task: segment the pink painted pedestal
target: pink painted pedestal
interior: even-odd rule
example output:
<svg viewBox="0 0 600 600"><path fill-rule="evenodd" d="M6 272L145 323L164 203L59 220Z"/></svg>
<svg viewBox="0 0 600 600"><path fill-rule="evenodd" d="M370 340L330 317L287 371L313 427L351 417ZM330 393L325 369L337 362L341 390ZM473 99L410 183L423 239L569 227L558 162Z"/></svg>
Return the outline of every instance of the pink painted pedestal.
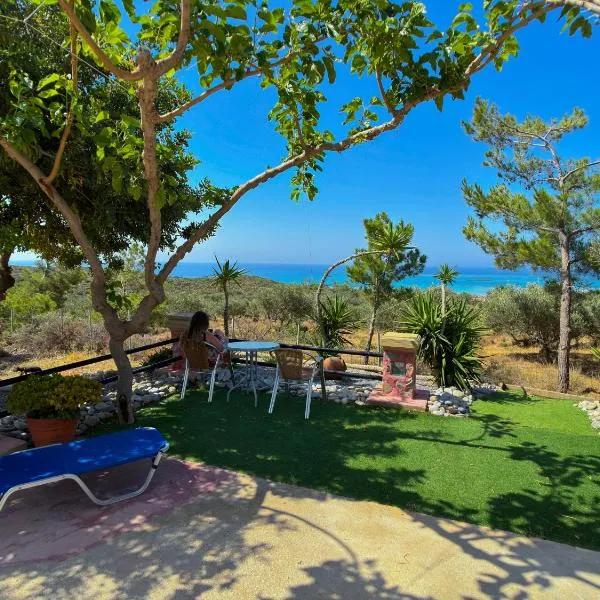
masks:
<svg viewBox="0 0 600 600"><path fill-rule="evenodd" d="M382 383L372 391L367 400L367 404L374 404L384 406L400 406L408 409L426 411L429 393L416 390L416 355L419 345L419 337L413 334L395 333L390 332L385 334L382 339L382 345L384 352L383 364Z"/></svg>

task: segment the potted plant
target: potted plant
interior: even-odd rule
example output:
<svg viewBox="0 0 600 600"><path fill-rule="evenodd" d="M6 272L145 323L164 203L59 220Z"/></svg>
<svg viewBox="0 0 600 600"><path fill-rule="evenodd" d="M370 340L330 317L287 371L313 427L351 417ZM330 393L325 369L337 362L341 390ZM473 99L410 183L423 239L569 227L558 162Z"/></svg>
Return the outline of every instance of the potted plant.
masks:
<svg viewBox="0 0 600 600"><path fill-rule="evenodd" d="M7 399L7 408L13 414L26 416L29 429L35 446L40 446L73 440L80 417L80 405L100 402L102 398L102 386L99 382L80 376L65 377L57 374L51 375L32 375L25 380L14 385Z"/></svg>

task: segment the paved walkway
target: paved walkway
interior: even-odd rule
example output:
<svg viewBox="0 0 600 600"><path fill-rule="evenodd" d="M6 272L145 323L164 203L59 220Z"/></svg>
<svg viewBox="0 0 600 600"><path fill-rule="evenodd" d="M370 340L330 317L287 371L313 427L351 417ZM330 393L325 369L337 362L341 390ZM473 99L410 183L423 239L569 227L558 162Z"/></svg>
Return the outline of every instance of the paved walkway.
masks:
<svg viewBox="0 0 600 600"><path fill-rule="evenodd" d="M146 599L153 600L199 598L272 599L279 598L404 599L557 598L564 600L600 598L600 553L404 511L374 503L349 500L288 485L277 484L213 468L168 459L163 463L149 491L137 499L101 510L90 503L70 481L21 493L0 516L0 597L4 600L42 598ZM97 490L113 488L142 475L141 465L133 465L92 481Z"/></svg>

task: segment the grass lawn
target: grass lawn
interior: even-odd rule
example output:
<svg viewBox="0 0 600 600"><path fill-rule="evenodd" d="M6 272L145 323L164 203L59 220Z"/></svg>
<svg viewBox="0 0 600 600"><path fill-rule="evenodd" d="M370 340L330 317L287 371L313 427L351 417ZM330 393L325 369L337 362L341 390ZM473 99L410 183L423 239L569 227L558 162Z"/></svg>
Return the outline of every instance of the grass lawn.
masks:
<svg viewBox="0 0 600 600"><path fill-rule="evenodd" d="M256 410L249 395L237 394L227 404L224 392L216 392L213 403L208 405L206 391L189 391L185 399L172 398L138 412L138 425L157 427L171 443L170 455L254 474L275 481L288 482L349 497L370 500L440 516L444 516L591 548L600 548L600 436L591 428L586 416L569 401L531 398L505 393L474 403L474 414L468 419L444 418L392 409L314 402L310 421L303 421L303 399L280 396L273 415L267 415L268 397L261 396ZM95 430L101 432L118 427L114 424Z"/></svg>

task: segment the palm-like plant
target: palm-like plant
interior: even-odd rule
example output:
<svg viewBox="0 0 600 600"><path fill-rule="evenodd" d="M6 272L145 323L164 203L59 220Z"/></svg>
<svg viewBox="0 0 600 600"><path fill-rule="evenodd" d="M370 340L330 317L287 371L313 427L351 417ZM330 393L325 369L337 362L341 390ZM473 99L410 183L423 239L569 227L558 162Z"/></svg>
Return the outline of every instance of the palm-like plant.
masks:
<svg viewBox="0 0 600 600"><path fill-rule="evenodd" d="M600 348L592 348L591 351L593 356L598 360L600 360Z"/></svg>
<svg viewBox="0 0 600 600"><path fill-rule="evenodd" d="M327 338L322 324L323 318L322 312L323 306L320 299L327 279L334 269L359 257L372 256L388 257L400 259L405 251L414 249L409 246L414 232L414 227L410 224L406 224L402 220L397 223L392 222L386 213L379 213L372 219L365 219L364 224L368 245L368 249L361 249L331 265L325 272L317 288L315 296L315 314L317 322L321 330L321 338Z"/></svg>
<svg viewBox="0 0 600 600"><path fill-rule="evenodd" d="M341 298L335 295L333 299L329 298L325 299L321 306L322 321L320 325L325 338L319 342L329 348L339 348L351 344L346 336L353 330L357 328L358 322L358 318L354 310Z"/></svg>
<svg viewBox="0 0 600 600"><path fill-rule="evenodd" d="M441 264L438 273L433 276L440 282L441 292L442 314L445 314L446 308L446 287L451 285L455 280L459 273L447 264Z"/></svg>
<svg viewBox="0 0 600 600"><path fill-rule="evenodd" d="M239 281L242 276L246 274L246 270L238 266L237 262L231 263L229 259L221 263L216 256L217 267L213 267L213 272L212 281L214 285L222 289L224 294L224 307L223 311L224 331L226 336L229 337L229 285L236 282L239 286Z"/></svg>
<svg viewBox="0 0 600 600"><path fill-rule="evenodd" d="M418 334L421 339L419 357L432 368L437 384L444 387L453 386L465 391L470 390L473 382L479 381L482 373L482 362L477 353L481 338L486 330L480 323L479 311L469 306L464 298L460 298L449 302L447 313L443 314L441 307L431 292L414 296L405 310L402 320L402 328L409 332Z"/></svg>

